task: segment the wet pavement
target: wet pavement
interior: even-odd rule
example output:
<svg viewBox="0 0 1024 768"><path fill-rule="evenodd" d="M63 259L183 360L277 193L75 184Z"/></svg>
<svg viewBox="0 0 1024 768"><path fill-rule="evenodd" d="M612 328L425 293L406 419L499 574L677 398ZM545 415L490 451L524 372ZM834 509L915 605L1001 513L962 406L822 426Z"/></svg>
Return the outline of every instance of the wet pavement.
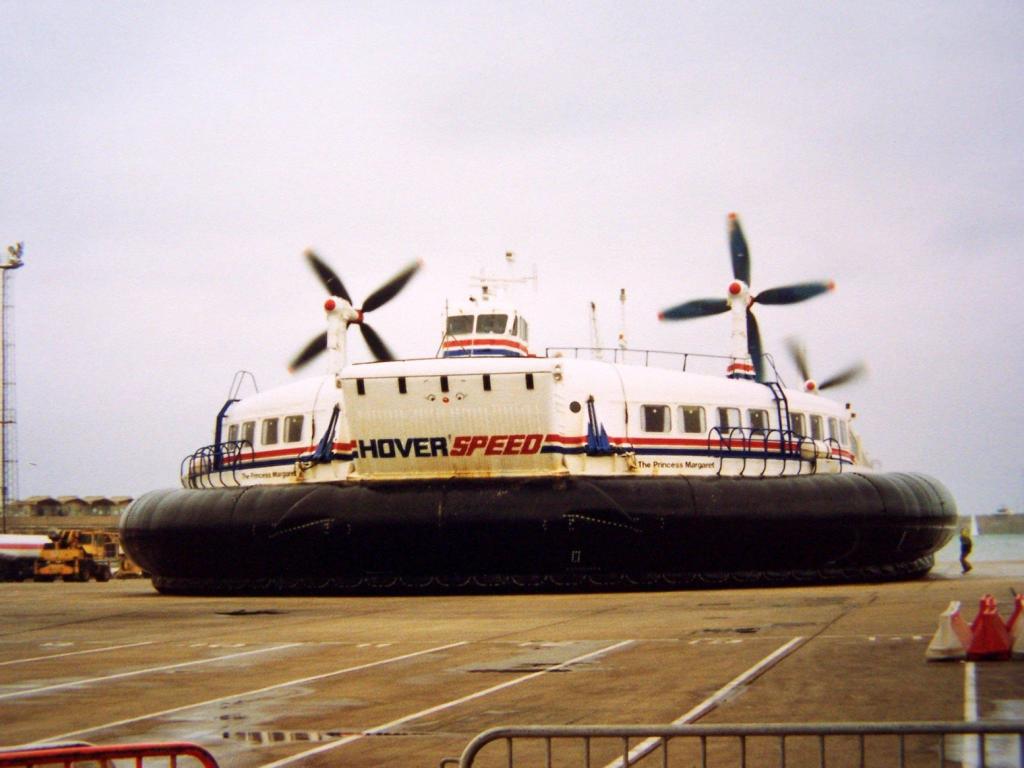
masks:
<svg viewBox="0 0 1024 768"><path fill-rule="evenodd" d="M224 766L331 765L437 766L443 757L457 756L475 734L498 725L555 724L750 723L962 720L966 717L1019 720L1024 714L1024 662L928 663L923 656L940 614L951 600L960 600L970 621L982 594L993 593L1007 615L1014 590L1024 591L1024 561L981 563L965 578L950 564L939 565L926 580L888 584L639 593L398 597L164 597L143 580L79 584L0 583L0 745L70 739L94 742L189 740L207 747Z"/></svg>

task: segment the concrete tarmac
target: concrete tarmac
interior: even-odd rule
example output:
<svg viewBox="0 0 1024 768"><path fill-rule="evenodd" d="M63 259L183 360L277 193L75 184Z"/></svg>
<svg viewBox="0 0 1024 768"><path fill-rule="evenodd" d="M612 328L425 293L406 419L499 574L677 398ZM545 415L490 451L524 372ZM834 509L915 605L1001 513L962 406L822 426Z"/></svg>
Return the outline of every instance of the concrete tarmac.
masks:
<svg viewBox="0 0 1024 768"><path fill-rule="evenodd" d="M206 746L224 766L437 766L443 757L457 756L474 735L492 726L538 724L766 723L1024 719L1024 662L927 663L923 653L949 600L961 600L969 622L983 593L995 594L1006 617L1014 590L1024 591L1024 562L981 563L967 576L945 563L923 580L887 584L629 593L402 597L172 597L158 595L147 581L0 584L0 745L75 740L97 743L186 740Z"/></svg>

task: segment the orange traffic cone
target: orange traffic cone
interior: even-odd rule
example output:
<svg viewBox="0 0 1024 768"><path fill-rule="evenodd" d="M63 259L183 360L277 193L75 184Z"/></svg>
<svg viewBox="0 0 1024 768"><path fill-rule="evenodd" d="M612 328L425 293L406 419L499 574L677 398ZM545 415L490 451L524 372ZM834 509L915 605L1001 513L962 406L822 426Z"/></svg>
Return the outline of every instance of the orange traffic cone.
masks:
<svg viewBox="0 0 1024 768"><path fill-rule="evenodd" d="M1012 639L1015 639L1020 630L1021 614L1024 610L1024 595L1018 594L1015 597L1015 604L1013 612L1010 618L1006 623L1007 630L1010 634Z"/></svg>
<svg viewBox="0 0 1024 768"><path fill-rule="evenodd" d="M972 640L967 650L967 658L973 660L996 660L1009 659L1011 654L1011 640L1006 628L994 605L990 605L980 613L973 623L974 628Z"/></svg>
<svg viewBox="0 0 1024 768"><path fill-rule="evenodd" d="M984 594L979 601L979 609L977 614L970 626L972 633L977 631L979 625L986 610L990 608L994 610L998 607L995 597L991 594Z"/></svg>

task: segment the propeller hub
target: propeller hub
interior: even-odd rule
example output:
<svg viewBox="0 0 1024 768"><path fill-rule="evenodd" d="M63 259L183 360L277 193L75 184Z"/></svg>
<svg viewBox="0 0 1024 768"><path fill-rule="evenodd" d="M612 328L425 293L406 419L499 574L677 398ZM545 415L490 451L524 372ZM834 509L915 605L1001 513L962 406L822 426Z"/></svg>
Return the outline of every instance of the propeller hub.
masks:
<svg viewBox="0 0 1024 768"><path fill-rule="evenodd" d="M743 291L743 284L737 280L730 283L728 287L728 291L730 295L735 296L739 296Z"/></svg>
<svg viewBox="0 0 1024 768"><path fill-rule="evenodd" d="M817 391L818 387L817 383L813 380L807 380L804 385L806 392L813 392Z"/></svg>
<svg viewBox="0 0 1024 768"><path fill-rule="evenodd" d="M337 304L333 298L329 298L324 302L324 307L325 311L330 312L336 308Z"/></svg>

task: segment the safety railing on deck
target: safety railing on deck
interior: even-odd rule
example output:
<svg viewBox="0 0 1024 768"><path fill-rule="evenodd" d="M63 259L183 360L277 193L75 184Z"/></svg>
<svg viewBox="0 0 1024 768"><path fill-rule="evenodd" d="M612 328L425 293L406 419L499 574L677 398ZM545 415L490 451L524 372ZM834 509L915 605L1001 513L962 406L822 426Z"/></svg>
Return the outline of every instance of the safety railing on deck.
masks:
<svg viewBox="0 0 1024 768"><path fill-rule="evenodd" d="M186 742L174 742L158 744L127 744L103 746L79 745L35 748L31 747L8 751L0 751L0 768L25 768L63 766L67 768L78 765L82 766L112 768L119 766L139 768L161 765L176 768L190 768L197 765L203 768L218 768L218 763L207 750L195 744Z"/></svg>
<svg viewBox="0 0 1024 768"><path fill-rule="evenodd" d="M627 768L631 766L683 766L705 768L764 766L772 768L851 768L943 766L949 761L974 768L1021 766L1024 752L1024 722L978 722L778 724L742 725L535 726L494 728L480 734L467 745L460 758L445 758L440 765L467 768L476 765L515 767L519 766Z"/></svg>
<svg viewBox="0 0 1024 768"><path fill-rule="evenodd" d="M727 459L740 462L737 474L744 477L748 476L748 462L763 462L750 470L763 478L768 473L769 461L780 461L778 475L785 475L790 462L797 464L795 474L816 473L818 459L836 459L839 471L843 472L843 465L849 461L842 459L840 443L834 439L818 440L796 434L793 430L761 429L737 426L729 428L713 427L709 430L707 440L707 452L718 457L718 475L722 474Z"/></svg>
<svg viewBox="0 0 1024 768"><path fill-rule="evenodd" d="M252 444L247 440L223 442L202 447L183 459L180 470L181 481L183 486L190 489L231 486L239 485L236 475L238 465L246 461L250 463L254 460L254 450Z"/></svg>
<svg viewBox="0 0 1024 768"><path fill-rule="evenodd" d="M624 349L617 347L546 347L545 357L566 357L576 359L594 360L647 367L658 367L686 371L690 371L695 363L700 367L700 372L715 375L721 374L728 364L736 360L732 356L645 349ZM763 358L766 370L777 380L781 381L771 354L764 353Z"/></svg>

